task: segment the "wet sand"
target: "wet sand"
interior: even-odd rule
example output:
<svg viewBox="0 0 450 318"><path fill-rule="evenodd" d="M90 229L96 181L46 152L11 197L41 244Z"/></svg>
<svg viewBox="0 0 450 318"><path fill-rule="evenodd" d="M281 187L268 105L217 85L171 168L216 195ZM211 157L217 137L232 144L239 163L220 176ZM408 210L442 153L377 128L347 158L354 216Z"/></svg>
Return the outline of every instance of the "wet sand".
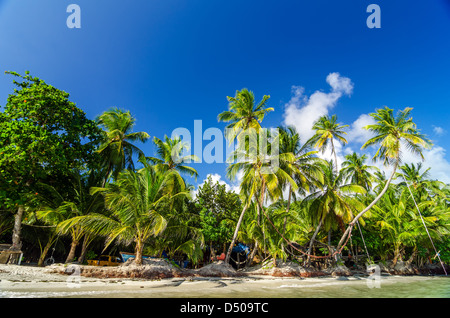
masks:
<svg viewBox="0 0 450 318"><path fill-rule="evenodd" d="M0 297L5 298L38 298L42 297L87 298L95 297L100 298L130 297L135 298L189 298L204 297L227 298L290 298L315 297L450 297L450 280L446 277L416 276L397 276L383 275L376 281L365 276L299 278L301 277L275 277L264 275L252 275L248 277L182 277L153 280L122 278L98 278L50 273L48 268L40 268L27 266L7 265L0 265ZM431 293L427 288L433 288Z"/></svg>

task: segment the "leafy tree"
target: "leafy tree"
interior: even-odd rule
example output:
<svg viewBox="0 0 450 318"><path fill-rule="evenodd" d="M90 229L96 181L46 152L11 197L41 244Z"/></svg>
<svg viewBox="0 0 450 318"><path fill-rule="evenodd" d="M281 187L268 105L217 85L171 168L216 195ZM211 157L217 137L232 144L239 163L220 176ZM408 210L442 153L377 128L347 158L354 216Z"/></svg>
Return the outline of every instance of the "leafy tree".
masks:
<svg viewBox="0 0 450 318"><path fill-rule="evenodd" d="M17 209L13 231L13 248L20 248L20 237L21 223L25 205L35 183L49 176L69 175L72 169L85 169L87 164L95 157L94 150L95 145L99 138L99 130L95 122L87 118L84 112L69 100L69 94L48 84L44 80L31 76L28 72L23 76L15 72L5 72L19 79L12 82L18 87L9 95L4 111L0 113L0 191L4 207Z"/></svg>
<svg viewBox="0 0 450 318"><path fill-rule="evenodd" d="M200 222L202 231L206 242L210 242L211 251L213 251L213 244L222 244L231 240L233 234L231 225L237 220L239 211L241 207L241 203L238 195L232 191L226 191L226 184L221 184L217 181L214 183L210 175L207 180L203 185L199 187L196 200L201 208L200 215Z"/></svg>

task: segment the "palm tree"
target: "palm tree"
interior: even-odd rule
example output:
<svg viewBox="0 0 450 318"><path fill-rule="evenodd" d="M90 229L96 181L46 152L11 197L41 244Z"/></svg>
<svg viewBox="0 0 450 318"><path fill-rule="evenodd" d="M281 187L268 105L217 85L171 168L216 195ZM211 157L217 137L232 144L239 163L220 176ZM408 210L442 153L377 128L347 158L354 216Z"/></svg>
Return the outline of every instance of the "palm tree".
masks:
<svg viewBox="0 0 450 318"><path fill-rule="evenodd" d="M115 183L109 185L105 188L91 188L91 194L100 193L104 197L106 208L110 211L110 215L95 213L74 218L65 224L66 227L77 225L87 229L91 232L106 237L105 250L114 240L126 244L135 243L136 264L141 265L144 245L147 240L162 233L165 229L168 222L164 213L172 207L172 202L177 198L184 198L189 196L189 191L185 189L184 182L176 171L161 172L150 165L138 171L126 170L120 173ZM173 189L181 189L175 193Z"/></svg>
<svg viewBox="0 0 450 318"><path fill-rule="evenodd" d="M351 230L361 216L372 208L384 194L387 190L391 181L394 177L398 166L401 160L401 142L405 143L406 149L419 156L423 159L422 149L431 147L431 143L417 128L410 115L412 108L406 108L398 112L396 116L393 115L393 110L387 107L378 110L374 113L369 114L377 123L363 127L376 134L361 147L364 149L373 145L380 145L373 158L374 161L381 160L385 166L393 165L393 170L390 177L382 190L369 205L358 214L355 217L349 224L338 245L338 249L341 247L348 235L350 235Z"/></svg>
<svg viewBox="0 0 450 318"><path fill-rule="evenodd" d="M401 261L407 247L413 247L411 256L407 263L411 263L413 258L417 253L417 246L428 246L430 242L421 220L415 211L415 204L410 195L409 191L405 185L398 185L397 193L394 192L381 198L378 204L373 207L373 220L382 238L382 241L386 248L393 248L393 267L400 258ZM440 206L439 201L433 200L424 200L418 202L418 206L423 210L424 216L424 222L428 228L428 232L436 239L440 240L448 234L448 221L449 217L448 208Z"/></svg>
<svg viewBox="0 0 450 318"><path fill-rule="evenodd" d="M369 191L372 187L373 176L369 170L378 170L378 168L371 166L366 165L365 162L367 159L367 154L360 155L354 152L345 156L345 160L342 165L343 169L343 174L346 175L347 181L351 182L351 183L360 185Z"/></svg>
<svg viewBox="0 0 450 318"><path fill-rule="evenodd" d="M279 127L280 135L280 153L292 153L294 157L292 162L287 161L283 161L280 168L293 177L298 187L298 194L303 195L310 191L311 187L318 186L323 182L323 175L320 166L324 161L314 155L318 152L316 151L311 151L308 144L301 145L300 141L300 137L293 126L289 127ZM289 213L291 202L291 198L293 194L295 200L295 192L293 193L291 184L288 182L283 186L288 186L288 198L286 212ZM283 227L283 233L286 227L286 221Z"/></svg>
<svg viewBox="0 0 450 318"><path fill-rule="evenodd" d="M189 145L182 141L180 137L169 138L168 136L165 136L165 140L163 142L161 139L154 137L153 141L157 148L157 153L159 158L155 157L144 157L147 161L157 165L161 165L164 169L171 170L175 170L181 173L184 173L196 178L198 177L198 172L193 168L185 165L182 163L194 161L199 161L199 158L195 155L189 155L183 156L183 151L189 149Z"/></svg>
<svg viewBox="0 0 450 318"><path fill-rule="evenodd" d="M345 183L345 176L342 170L336 175L333 163L334 162L330 161L323 167L324 181L320 189L312 193L304 199L304 203L309 203L309 209L314 223L318 224L309 244L308 254L310 254L313 245L320 228L324 225L327 230L331 229L337 220L340 224L350 222L353 216L353 212L357 208L361 208L362 204L354 195L366 193L366 190L360 185L349 183ZM307 261L309 264L310 256Z"/></svg>
<svg viewBox="0 0 450 318"><path fill-rule="evenodd" d="M272 201L282 196L282 185L288 182L292 185L292 190L296 191L298 187L292 177L282 169L275 169L271 166L272 162L270 157L276 157L280 167L284 165L288 162L294 162L294 157L292 153L286 153L280 154L276 153L272 153L271 145L261 140L268 138L267 130L260 130L259 134L254 129L247 133L254 142L246 142L245 136L241 135L238 136L238 148L233 152L232 156L235 162L231 164L227 167L227 177L234 180L238 172L243 172L243 178L241 184L241 196L246 199L242 200L244 207L237 223L233 238L226 256L226 262L228 262L233 247L237 238L238 232L245 213L251 203L252 199L255 199L260 209L264 212L263 202L267 194ZM235 160L238 158L246 158L243 160ZM265 149L260 149L260 147L265 147ZM275 138L279 138L278 134Z"/></svg>
<svg viewBox="0 0 450 318"><path fill-rule="evenodd" d="M274 110L272 107L266 107L267 100L271 97L268 95L264 95L261 101L256 105L255 100L254 93L245 88L240 91L236 91L235 97L227 97L229 104L229 110L221 113L218 116L218 121L231 122L226 128L231 129L231 135L226 136L231 142L242 132L250 128L254 129L258 132L261 127L260 125L266 114Z"/></svg>
<svg viewBox="0 0 450 318"><path fill-rule="evenodd" d="M105 187L106 183L112 173L115 179L119 172L125 168L134 169L133 155L143 156L143 152L132 143L139 141L140 142L145 142L151 137L145 132L132 132L136 120L129 111L124 111L117 108L113 108L100 115L97 119L98 124L104 128L103 135L103 140L97 150L104 158L106 169L105 178L102 186Z"/></svg>
<svg viewBox="0 0 450 318"><path fill-rule="evenodd" d="M235 97L228 96L229 105L228 106L229 110L221 113L217 116L219 121L230 122L227 126L228 130L226 136L231 144L237 137L238 141L238 149L230 156L235 159L245 157L252 151L255 155L258 150L256 145L251 145L252 143L246 141L245 133L250 139L259 137L260 125L266 114L275 109L266 107L267 100L271 97L268 95L264 95L261 101L255 105L254 93L245 88L240 91L236 91ZM246 211L251 203L252 198L257 192L256 184L251 189L247 189L247 199L242 200L243 204L243 209L237 222L232 241L228 250L225 261L229 262L230 255L236 241L238 233L240 227ZM234 179L237 173L245 166L245 162L239 162L227 168L227 174ZM254 163L259 161L254 155L250 160ZM262 167L260 165L257 170ZM243 191L244 189L241 185Z"/></svg>
<svg viewBox="0 0 450 318"><path fill-rule="evenodd" d="M83 246L82 259L86 251L87 245L95 238L88 231L78 224L71 224L71 220L74 218L87 215L94 213L100 213L103 208L103 200L98 196L89 194L90 187L98 184L100 177L96 177L95 173L91 172L88 176L81 175L79 171L75 171L68 181L70 193L69 199L63 195L59 193L57 189L49 185L40 184L41 188L46 190L47 196L40 195L41 199L44 204L36 213L39 219L42 219L45 223L56 227L56 234L66 234L70 235L72 241L69 253L66 259L66 263L74 261L76 248L84 236L85 240ZM50 244L47 249L44 254L49 250Z"/></svg>
<svg viewBox="0 0 450 318"><path fill-rule="evenodd" d="M335 115L330 116L326 115L320 117L313 125L312 129L315 130L315 133L310 139L307 143L313 147L319 149L323 154L331 144L331 150L335 160L335 168L337 174L338 168L337 155L335 149L334 140L337 140L341 142L345 145L348 141L342 136L348 134L343 130L349 126L337 123L337 116Z"/></svg>

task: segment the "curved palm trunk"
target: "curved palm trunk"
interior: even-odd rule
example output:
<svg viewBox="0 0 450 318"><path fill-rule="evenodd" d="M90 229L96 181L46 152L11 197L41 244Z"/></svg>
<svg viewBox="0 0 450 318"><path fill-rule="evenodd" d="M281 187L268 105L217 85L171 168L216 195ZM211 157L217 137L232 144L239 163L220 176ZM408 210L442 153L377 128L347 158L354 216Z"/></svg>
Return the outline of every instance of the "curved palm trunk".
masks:
<svg viewBox="0 0 450 318"><path fill-rule="evenodd" d="M251 265L256 254L258 247L258 241L255 240L255 245L248 259L247 260L245 267L247 267Z"/></svg>
<svg viewBox="0 0 450 318"><path fill-rule="evenodd" d="M55 233L51 235L46 245L42 251L37 265L38 267L42 267L44 265L44 261L47 255L50 248L53 244L55 242L56 234L57 233Z"/></svg>
<svg viewBox="0 0 450 318"><path fill-rule="evenodd" d="M229 263L229 261L231 254L233 248L236 242L237 237L239 229L243 220L244 215L248 207L249 203L244 206L244 207L238 220L233 237L226 255L225 262L225 263Z"/></svg>
<svg viewBox="0 0 450 318"><path fill-rule="evenodd" d="M398 165L398 157L395 163L394 168L390 177L386 183L383 189L374 200L349 223L349 225L340 240L337 247L337 250L339 250L347 237L350 234L353 227L356 223L360 217L373 207L381 198L386 192L396 172Z"/></svg>
<svg viewBox="0 0 450 318"><path fill-rule="evenodd" d="M73 261L75 257L75 252L79 242L77 241L79 240L72 240L71 247L68 255L66 259L65 263L69 263Z"/></svg>
<svg viewBox="0 0 450 318"><path fill-rule="evenodd" d="M322 221L324 221L321 219L314 233L312 238L311 239L308 250L307 254L308 254L307 260L306 262L309 266L311 261L310 256L315 239L322 225Z"/></svg>
<svg viewBox="0 0 450 318"><path fill-rule="evenodd" d="M81 254L80 252L79 262L82 263L84 262L86 257L87 249L90 243L92 242L93 238L91 238L91 235L86 234L84 237L84 239L82 245Z"/></svg>

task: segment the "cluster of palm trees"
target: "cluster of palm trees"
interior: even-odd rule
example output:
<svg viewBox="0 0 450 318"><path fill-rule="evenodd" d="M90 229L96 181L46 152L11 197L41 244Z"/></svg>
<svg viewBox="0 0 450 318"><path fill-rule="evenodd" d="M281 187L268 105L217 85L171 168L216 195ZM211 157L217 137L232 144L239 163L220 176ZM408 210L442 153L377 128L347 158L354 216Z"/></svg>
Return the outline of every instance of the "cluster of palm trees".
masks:
<svg viewBox="0 0 450 318"><path fill-rule="evenodd" d="M392 257L396 261L409 255L408 261L431 255L430 244L416 211L415 198L433 237L438 241L448 241L450 188L441 182L429 180L428 171L422 172L422 164L402 165L401 155L406 149L422 157L422 149L431 147L431 142L421 134L410 116L411 107L395 113L387 107L375 111L371 116L376 123L364 127L375 135L361 147L377 146L373 159L381 162L392 170L388 178L376 167L368 165L368 156L355 153L347 155L340 168L337 160L336 143L346 144L346 125L338 124L336 116L322 116L313 125L314 136L303 142L294 127L279 127L277 136L269 136L261 121L274 109L266 106L270 96L265 96L258 104L251 90L244 89L229 98L229 110L219 114L218 121L228 122L228 141L238 143L231 159L244 158L246 160L234 160L227 166L227 176L231 179L242 176L240 187L241 214L231 222L235 225L233 234L230 238L225 261L229 262L234 247L238 241L252 246L248 264L257 256L272 257L275 265L277 258L298 257L293 246L303 249L307 265L316 253L338 255L345 249L352 254L353 244L359 240L352 231L356 225L365 236L370 253L384 259ZM90 244L96 238L105 238L105 249L114 244L133 245L137 264L142 264L142 254L150 252L156 255L165 251L170 257L181 252L195 264L201 261L205 248L205 242L197 210L192 208L198 202L192 196L193 187L186 182L184 175L197 178L198 172L184 162L198 160L195 156L182 156L188 145L178 138L153 139L157 157L148 157L136 146L135 142L145 142L151 137L145 132L133 132L135 120L129 112L114 108L98 116L98 123L103 129L103 141L98 147L99 161L96 169L77 171L64 188L70 195L43 183L26 223L44 222L48 229L48 240L41 247L40 265L59 236L66 235L72 240L66 263L74 260L77 246L82 245L79 261L83 261ZM278 147L271 149L272 142L250 143L247 138L249 128L256 139L277 139ZM267 174L273 156L279 164L278 169ZM319 154L331 149L332 160L323 160ZM137 156L141 167L137 169L134 160ZM250 149L263 145L268 149ZM324 248L317 252L318 244Z"/></svg>
<svg viewBox="0 0 450 318"><path fill-rule="evenodd" d="M28 223L32 223L37 220L45 223L51 229L48 241L42 249L39 265L43 265L44 260L50 248L61 234L71 237L71 247L65 262L74 261L77 246L81 243L82 247L78 261L84 262L88 248L93 239L100 237L105 238L105 249L113 243L125 245L135 244L136 264L141 264L145 244L153 246L163 246L159 254L164 250L170 255L178 251L185 253L194 261L199 261L204 243L199 229L190 225L197 216L191 215L186 206L186 201L190 196L192 188L187 184L180 173L185 173L194 176L198 175L196 170L183 164L187 160L196 160L195 156L182 157L182 153L186 146L179 138L161 140L155 137L153 141L157 149L157 157L148 157L133 143L146 141L151 137L145 132L132 132L135 120L129 112L115 108L103 113L97 120L103 131L103 142L98 146L99 162L97 169L81 172L77 170L69 181L69 195L48 185L40 184L39 194L35 199L36 203L30 213L35 218L27 218ZM143 168L136 169L133 159L137 157Z"/></svg>
<svg viewBox="0 0 450 318"><path fill-rule="evenodd" d="M298 134L293 127L279 127L280 148L278 153L272 153L280 161L280 169L270 174L260 173L268 161L266 156L255 155L229 165L228 177L233 178L239 173L243 174L240 191L243 207L227 255L227 261L238 238L254 244L253 254L259 247L264 255L269 254L275 262L277 257L286 258L293 242L308 246L306 263L309 264L313 246L325 238L329 239L326 248L339 255L352 237L352 230L355 226L366 225L378 238L382 238L385 258L393 248L394 260L401 256L398 243L402 242L403 250L413 248L412 256L416 256L418 246L425 243L425 228L418 222L418 215L414 210L412 194L420 203L418 207L424 209L427 225L433 229L434 238L438 240L448 239L449 219L449 187L438 181L433 182L433 187L423 187L420 193L417 187L414 192L406 192L404 182L393 185L392 181L413 171L420 170L421 165L401 165L401 153L406 150L423 157L422 150L431 147L431 143L417 128L410 115L412 108L406 108L396 114L387 107L370 114L376 123L364 127L375 135L363 144L362 149L372 146L378 147L373 159L393 169L388 179L375 167L366 164L367 156L354 153L346 156L340 170L335 147L336 143L346 144L346 125L338 124L336 116L322 116L313 124L314 135L302 145ZM261 125L263 118L274 109L265 107L269 96L264 96L261 102L256 103L252 92L245 89L237 92L235 98L229 98L229 110L220 114L218 119L229 123L228 128L232 128L231 140L238 139L245 130L252 129L263 139L267 136ZM417 222L412 222L403 214L397 216L410 228L398 228L381 220L387 216L394 217L388 207L393 205L385 201L392 199ZM237 151L255 153L246 139L242 137ZM321 159L317 154L330 148L334 161ZM339 238L332 247L331 241L332 233L339 233ZM399 167L403 174L396 173ZM321 230L323 235L318 239Z"/></svg>

